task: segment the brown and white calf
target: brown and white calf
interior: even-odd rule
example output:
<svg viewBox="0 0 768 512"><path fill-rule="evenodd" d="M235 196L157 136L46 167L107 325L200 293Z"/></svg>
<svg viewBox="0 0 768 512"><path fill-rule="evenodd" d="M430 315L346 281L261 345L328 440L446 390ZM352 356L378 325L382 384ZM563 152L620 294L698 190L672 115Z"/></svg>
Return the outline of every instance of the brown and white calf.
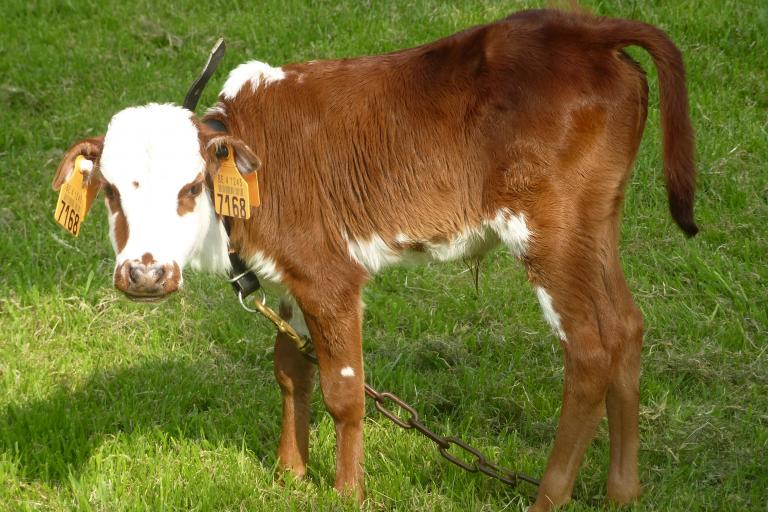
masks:
<svg viewBox="0 0 768 512"><path fill-rule="evenodd" d="M621 48L638 44L650 53L658 70L666 186L673 218L688 235L695 235L693 142L681 54L660 29L638 22L543 10L523 12L419 47L377 56L286 65L280 68L253 61L233 69L214 107L201 120L179 106L154 104L123 110L113 117L105 136L76 143L66 155L53 182L56 189L71 172L74 158L81 153L96 164L89 179L102 181L106 193L111 237L117 253L114 284L133 299L154 300L178 289L185 265L223 273L229 269L228 250L237 251L263 279L283 294L280 313L315 340L323 397L337 429L336 488L363 497L364 368L361 347L362 287L382 267L408 261L444 261L480 255L500 243L523 263L548 322L561 342L565 361L563 401L558 429L534 509L545 510L569 500L580 462L606 407L610 433L609 498L624 504L640 493L637 465L639 370L643 323L620 268L618 242L622 202L646 119L648 92L644 72ZM308 459L309 407L315 368L280 334L275 344L275 373L282 392L283 414L278 456L281 465L303 476ZM232 220L229 239L212 205L211 182L220 165L215 151L224 141L233 145L241 173L257 172L263 203L248 220ZM208 127L224 125L226 134Z"/></svg>

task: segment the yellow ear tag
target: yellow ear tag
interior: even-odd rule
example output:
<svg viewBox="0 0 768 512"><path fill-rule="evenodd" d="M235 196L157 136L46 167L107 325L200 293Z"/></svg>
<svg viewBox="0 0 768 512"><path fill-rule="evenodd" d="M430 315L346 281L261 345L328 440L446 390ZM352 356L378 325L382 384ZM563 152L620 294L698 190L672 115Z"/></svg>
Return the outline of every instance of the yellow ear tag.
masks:
<svg viewBox="0 0 768 512"><path fill-rule="evenodd" d="M84 219L93 202L100 185L93 180L87 185L84 179L83 162L88 160L80 154L75 160L73 172L70 177L61 187L56 209L54 215L56 222L73 235L77 237Z"/></svg>
<svg viewBox="0 0 768 512"><path fill-rule="evenodd" d="M228 155L221 163L218 174L214 177L214 209L220 215L236 218L248 219L250 215L250 207L260 205L258 187L255 172L248 174L244 179L234 163L234 154L230 145L227 145Z"/></svg>
<svg viewBox="0 0 768 512"><path fill-rule="evenodd" d="M256 171L253 171L243 177L248 185L250 205L252 207L260 207L260 196L258 182L258 177Z"/></svg>

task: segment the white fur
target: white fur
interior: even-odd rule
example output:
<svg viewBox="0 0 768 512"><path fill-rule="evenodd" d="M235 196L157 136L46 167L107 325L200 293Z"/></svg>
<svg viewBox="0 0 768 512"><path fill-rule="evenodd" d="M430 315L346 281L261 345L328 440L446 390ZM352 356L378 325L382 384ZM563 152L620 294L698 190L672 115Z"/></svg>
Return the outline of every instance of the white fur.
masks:
<svg viewBox="0 0 768 512"><path fill-rule="evenodd" d="M94 165L93 161L84 158L81 162L80 166L80 170L87 176L89 176L93 169ZM62 183L66 182L70 180L73 174L75 168L73 163L71 168L67 172L63 178Z"/></svg>
<svg viewBox="0 0 768 512"><path fill-rule="evenodd" d="M108 218L109 234L110 240L114 249L117 245L115 234L115 227L117 215L116 211L115 213L108 213Z"/></svg>
<svg viewBox="0 0 768 512"><path fill-rule="evenodd" d="M507 208L501 208L492 220L487 223L490 228L509 249L512 254L517 257L521 257L526 253L531 235L525 221L525 216L522 212L517 215Z"/></svg>
<svg viewBox="0 0 768 512"><path fill-rule="evenodd" d="M559 314L555 311L553 300L551 296L542 286L535 286L535 290L545 318L555 333L562 341L566 342L567 340L565 332L562 327Z"/></svg>
<svg viewBox="0 0 768 512"><path fill-rule="evenodd" d="M86 173L90 173L93 169L93 165L94 167L93 161L87 159L83 159L80 164L80 170Z"/></svg>
<svg viewBox="0 0 768 512"><path fill-rule="evenodd" d="M249 267L263 280L269 281L274 284L280 284L283 279L282 273L278 269L274 260L260 251L256 251L250 260L247 262Z"/></svg>
<svg viewBox="0 0 768 512"><path fill-rule="evenodd" d="M427 241L414 240L401 232L394 237L396 242L403 245L418 244L422 247L423 251L404 250L400 254L400 262L404 264L425 263L434 261L441 262L452 261L474 255L483 254L497 244L498 240L490 233L483 229L470 228L456 234L451 240L444 243L438 243Z"/></svg>
<svg viewBox="0 0 768 512"><path fill-rule="evenodd" d="M347 243L349 253L352 259L356 261L371 273L376 273L382 268L400 261L400 255L389 246L379 235L375 234L367 241L351 239L345 234L343 236Z"/></svg>
<svg viewBox="0 0 768 512"><path fill-rule="evenodd" d="M206 271L217 274L224 275L228 273L231 268L231 264L229 259L228 242L228 238L224 225L215 218L210 221L209 227L201 243L190 259L189 264L193 269Z"/></svg>
<svg viewBox="0 0 768 512"><path fill-rule="evenodd" d="M126 260L141 259L143 254L150 253L159 264L169 264L175 261L182 269L202 244L202 240L215 239L219 224L214 214L211 202L205 192L198 197L193 211L180 216L177 211L179 190L204 172L205 163L200 152L198 132L191 118L191 112L175 105L150 104L146 106L128 108L115 115L109 124L100 161L101 172L105 180L118 190L122 209L128 224L128 239L126 245L117 255L116 268ZM228 264L222 261L222 251L220 245L209 250L218 251L217 256L206 259L218 267ZM110 236L115 247L115 215L110 213ZM137 188L133 182L141 183Z"/></svg>
<svg viewBox="0 0 768 512"><path fill-rule="evenodd" d="M400 244L408 244L412 242L412 241L408 236L403 233L398 233L395 237L395 242L399 243Z"/></svg>
<svg viewBox="0 0 768 512"><path fill-rule="evenodd" d="M452 261L484 252L483 249L488 245L492 246L496 244L496 241L488 238L489 233L483 229L474 229L470 228L459 233L447 243L433 243L427 242L424 244L428 254L433 260L443 262Z"/></svg>
<svg viewBox="0 0 768 512"><path fill-rule="evenodd" d="M405 263L422 263L432 261L445 262L482 254L489 250L500 241L505 244L516 257L522 257L527 250L531 234L526 224L524 213L516 215L506 208L501 208L493 218L486 220L476 227L469 227L455 234L448 242L442 243L413 239L404 233L398 233L389 244L380 235L374 234L367 240L356 239L343 234L350 257L372 274L389 265ZM423 247L424 251L402 250L395 248L399 245L408 245L417 243Z"/></svg>
<svg viewBox="0 0 768 512"><path fill-rule="evenodd" d="M340 374L341 376L346 378L350 378L355 376L355 373L353 368L349 366L346 366L340 370Z"/></svg>
<svg viewBox="0 0 768 512"><path fill-rule="evenodd" d="M233 99L240 91L246 82L251 82L251 89L255 92L260 85L267 85L281 80L285 78L285 72L280 68L275 68L266 63L254 60L240 65L230 72L228 79L227 79L221 92L225 99Z"/></svg>

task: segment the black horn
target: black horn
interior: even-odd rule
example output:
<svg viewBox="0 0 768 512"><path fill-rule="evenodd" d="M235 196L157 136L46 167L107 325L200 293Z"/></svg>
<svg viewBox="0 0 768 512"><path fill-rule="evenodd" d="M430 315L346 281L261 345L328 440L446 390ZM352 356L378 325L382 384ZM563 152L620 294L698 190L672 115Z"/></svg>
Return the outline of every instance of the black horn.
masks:
<svg viewBox="0 0 768 512"><path fill-rule="evenodd" d="M183 107L193 112L195 111L197 105L201 95L208 81L215 71L218 65L222 59L226 48L225 42L223 38L219 38L211 50L208 60L201 74L198 78L192 85L187 93L183 103Z"/></svg>

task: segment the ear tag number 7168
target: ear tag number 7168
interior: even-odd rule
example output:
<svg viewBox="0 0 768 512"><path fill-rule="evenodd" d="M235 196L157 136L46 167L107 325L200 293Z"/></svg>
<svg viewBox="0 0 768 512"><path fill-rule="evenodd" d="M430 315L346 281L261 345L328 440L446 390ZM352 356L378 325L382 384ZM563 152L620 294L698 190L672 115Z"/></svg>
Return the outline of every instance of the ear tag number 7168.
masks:
<svg viewBox="0 0 768 512"><path fill-rule="evenodd" d="M84 219L92 204L98 190L98 186L91 178L90 183L86 184L83 168L92 163L80 154L75 160L73 172L69 178L62 186L60 190L56 209L54 215L55 221L71 234L77 237Z"/></svg>
<svg viewBox="0 0 768 512"><path fill-rule="evenodd" d="M234 153L230 145L227 146L228 153L221 163L219 171L214 178L214 207L217 214L234 218L249 219L251 206L259 206L258 186L255 172L248 176L248 180L243 177L237 168L234 161Z"/></svg>

